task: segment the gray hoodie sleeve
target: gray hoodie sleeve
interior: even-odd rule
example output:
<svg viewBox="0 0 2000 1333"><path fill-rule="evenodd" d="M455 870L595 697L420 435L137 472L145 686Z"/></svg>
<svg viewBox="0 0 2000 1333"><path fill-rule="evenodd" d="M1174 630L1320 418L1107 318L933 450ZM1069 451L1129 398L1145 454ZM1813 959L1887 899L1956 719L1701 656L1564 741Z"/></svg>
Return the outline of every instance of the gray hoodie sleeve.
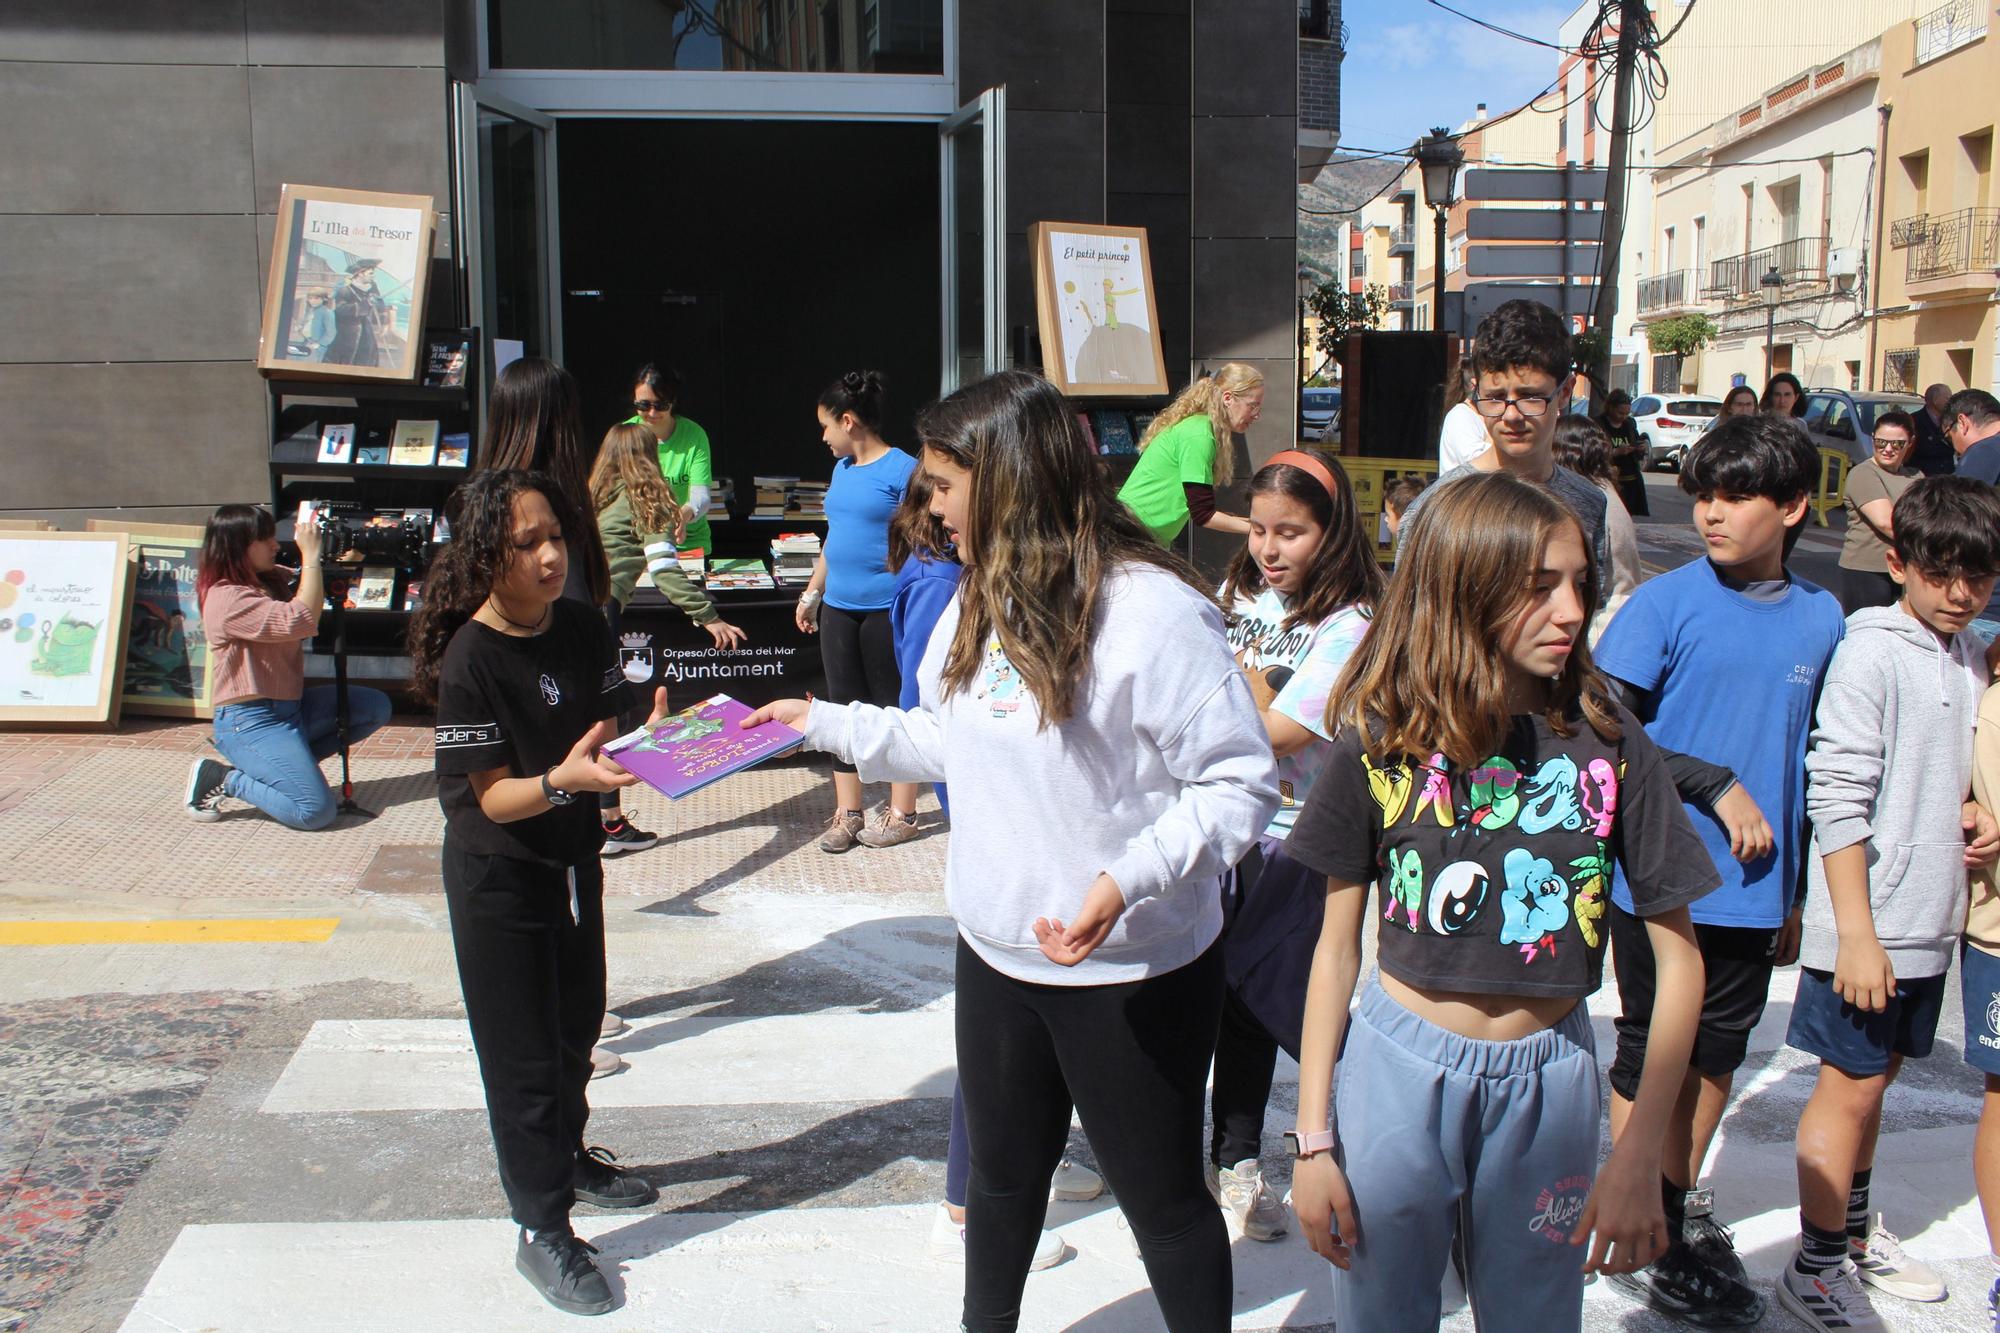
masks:
<svg viewBox="0 0 2000 1333"><path fill-rule="evenodd" d="M1827 671L1807 757L1807 812L1822 856L1871 838L1873 809L1883 774L1884 701L1895 682L1885 678L1876 659L1860 651L1838 651Z"/></svg>

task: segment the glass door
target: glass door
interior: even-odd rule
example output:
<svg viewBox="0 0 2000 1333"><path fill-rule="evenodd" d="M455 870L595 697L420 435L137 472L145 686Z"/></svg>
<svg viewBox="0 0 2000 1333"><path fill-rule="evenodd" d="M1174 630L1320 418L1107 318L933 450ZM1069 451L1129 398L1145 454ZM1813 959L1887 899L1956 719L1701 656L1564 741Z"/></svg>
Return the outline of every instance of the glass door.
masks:
<svg viewBox="0 0 2000 1333"><path fill-rule="evenodd" d="M456 189L457 230L467 276L470 322L486 336L489 353L502 346L501 364L518 354L562 360L556 204L556 122L551 118L469 84L456 87L458 158Z"/></svg>
<svg viewBox="0 0 2000 1333"><path fill-rule="evenodd" d="M990 88L949 116L940 126L941 179L942 351L941 393L948 393L961 384L1007 366L1006 332L1005 203L1005 89Z"/></svg>

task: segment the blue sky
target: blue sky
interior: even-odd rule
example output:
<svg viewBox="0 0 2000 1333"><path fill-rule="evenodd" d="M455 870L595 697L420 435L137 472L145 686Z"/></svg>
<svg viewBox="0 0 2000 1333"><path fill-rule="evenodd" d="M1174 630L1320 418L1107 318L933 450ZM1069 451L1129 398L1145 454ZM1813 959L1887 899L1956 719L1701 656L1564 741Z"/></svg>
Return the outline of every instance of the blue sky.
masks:
<svg viewBox="0 0 2000 1333"><path fill-rule="evenodd" d="M1344 150L1405 148L1435 125L1455 126L1471 117L1478 102L1485 101L1494 115L1526 101L1555 79L1558 53L1494 34L1421 0L1344 0L1343 19L1350 33L1342 74L1341 143ZM1501 0L1451 0L1454 6L1487 21L1552 42L1571 5L1524 4Z"/></svg>

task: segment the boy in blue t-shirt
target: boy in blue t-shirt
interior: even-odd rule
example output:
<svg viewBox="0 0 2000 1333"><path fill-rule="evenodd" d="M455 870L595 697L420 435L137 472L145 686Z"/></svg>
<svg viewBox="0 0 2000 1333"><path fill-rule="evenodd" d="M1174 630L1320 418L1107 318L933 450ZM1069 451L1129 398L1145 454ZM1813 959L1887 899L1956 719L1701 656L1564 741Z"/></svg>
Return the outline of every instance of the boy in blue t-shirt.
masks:
<svg viewBox="0 0 2000 1333"><path fill-rule="evenodd" d="M1820 678L1845 630L1839 603L1829 592L1788 575L1784 564L1802 528L1820 471L1817 450L1788 420L1750 415L1725 421L1695 447L1683 467L1679 485L1694 498L1693 521L1710 554L1640 586L1608 627L1594 655L1601 670L1624 685L1656 745L1728 767L1740 784L1711 810L1690 802L1688 812L1722 878L1722 886L1690 907L1707 974L1703 1010L1685 1088L1667 1130L1663 1187L1671 1247L1652 1267L1612 1280L1657 1311L1706 1327L1750 1326L1763 1316L1763 1299L1749 1288L1726 1231L1709 1219L1706 1197L1690 1197L1766 998L1773 969L1796 956L1805 847L1804 759ZM1613 1139L1623 1131L1643 1067L1653 985L1651 949L1622 875L1614 882L1611 934L1621 1002L1616 1056L1610 1072ZM1768 840L1731 838L1725 804L1748 800L1770 820Z"/></svg>

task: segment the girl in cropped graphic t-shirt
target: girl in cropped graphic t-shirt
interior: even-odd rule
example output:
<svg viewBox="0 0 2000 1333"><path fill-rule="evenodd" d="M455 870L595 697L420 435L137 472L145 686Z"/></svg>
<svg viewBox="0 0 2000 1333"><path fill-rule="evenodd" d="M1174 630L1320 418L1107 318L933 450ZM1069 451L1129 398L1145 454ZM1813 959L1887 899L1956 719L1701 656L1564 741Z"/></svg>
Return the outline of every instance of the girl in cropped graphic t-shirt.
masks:
<svg viewBox="0 0 2000 1333"><path fill-rule="evenodd" d="M1698 1016L1703 978L1686 906L1717 883L1658 753L1591 667L1584 633L1596 601L1590 555L1578 522L1554 497L1504 474L1484 474L1443 489L1406 530L1402 559L1368 635L1342 675L1328 713L1340 731L1286 846L1289 856L1327 877L1325 914L1306 993L1294 1205L1313 1248L1334 1263L1336 1322L1386 1333L1437 1327L1439 1284L1456 1229L1464 1244L1467 1291L1481 1327L1578 1330L1585 1274L1633 1271L1666 1248L1660 1167L1665 1120L1679 1091ZM1596 1158L1602 1098L1585 999L1600 984L1612 863L1634 882L1661 968L1647 1064L1633 1118L1600 1169ZM1370 882L1378 883L1379 975L1348 1018L1360 960L1359 936ZM1333 1115L1326 1103L1337 1060L1341 1077Z"/></svg>

